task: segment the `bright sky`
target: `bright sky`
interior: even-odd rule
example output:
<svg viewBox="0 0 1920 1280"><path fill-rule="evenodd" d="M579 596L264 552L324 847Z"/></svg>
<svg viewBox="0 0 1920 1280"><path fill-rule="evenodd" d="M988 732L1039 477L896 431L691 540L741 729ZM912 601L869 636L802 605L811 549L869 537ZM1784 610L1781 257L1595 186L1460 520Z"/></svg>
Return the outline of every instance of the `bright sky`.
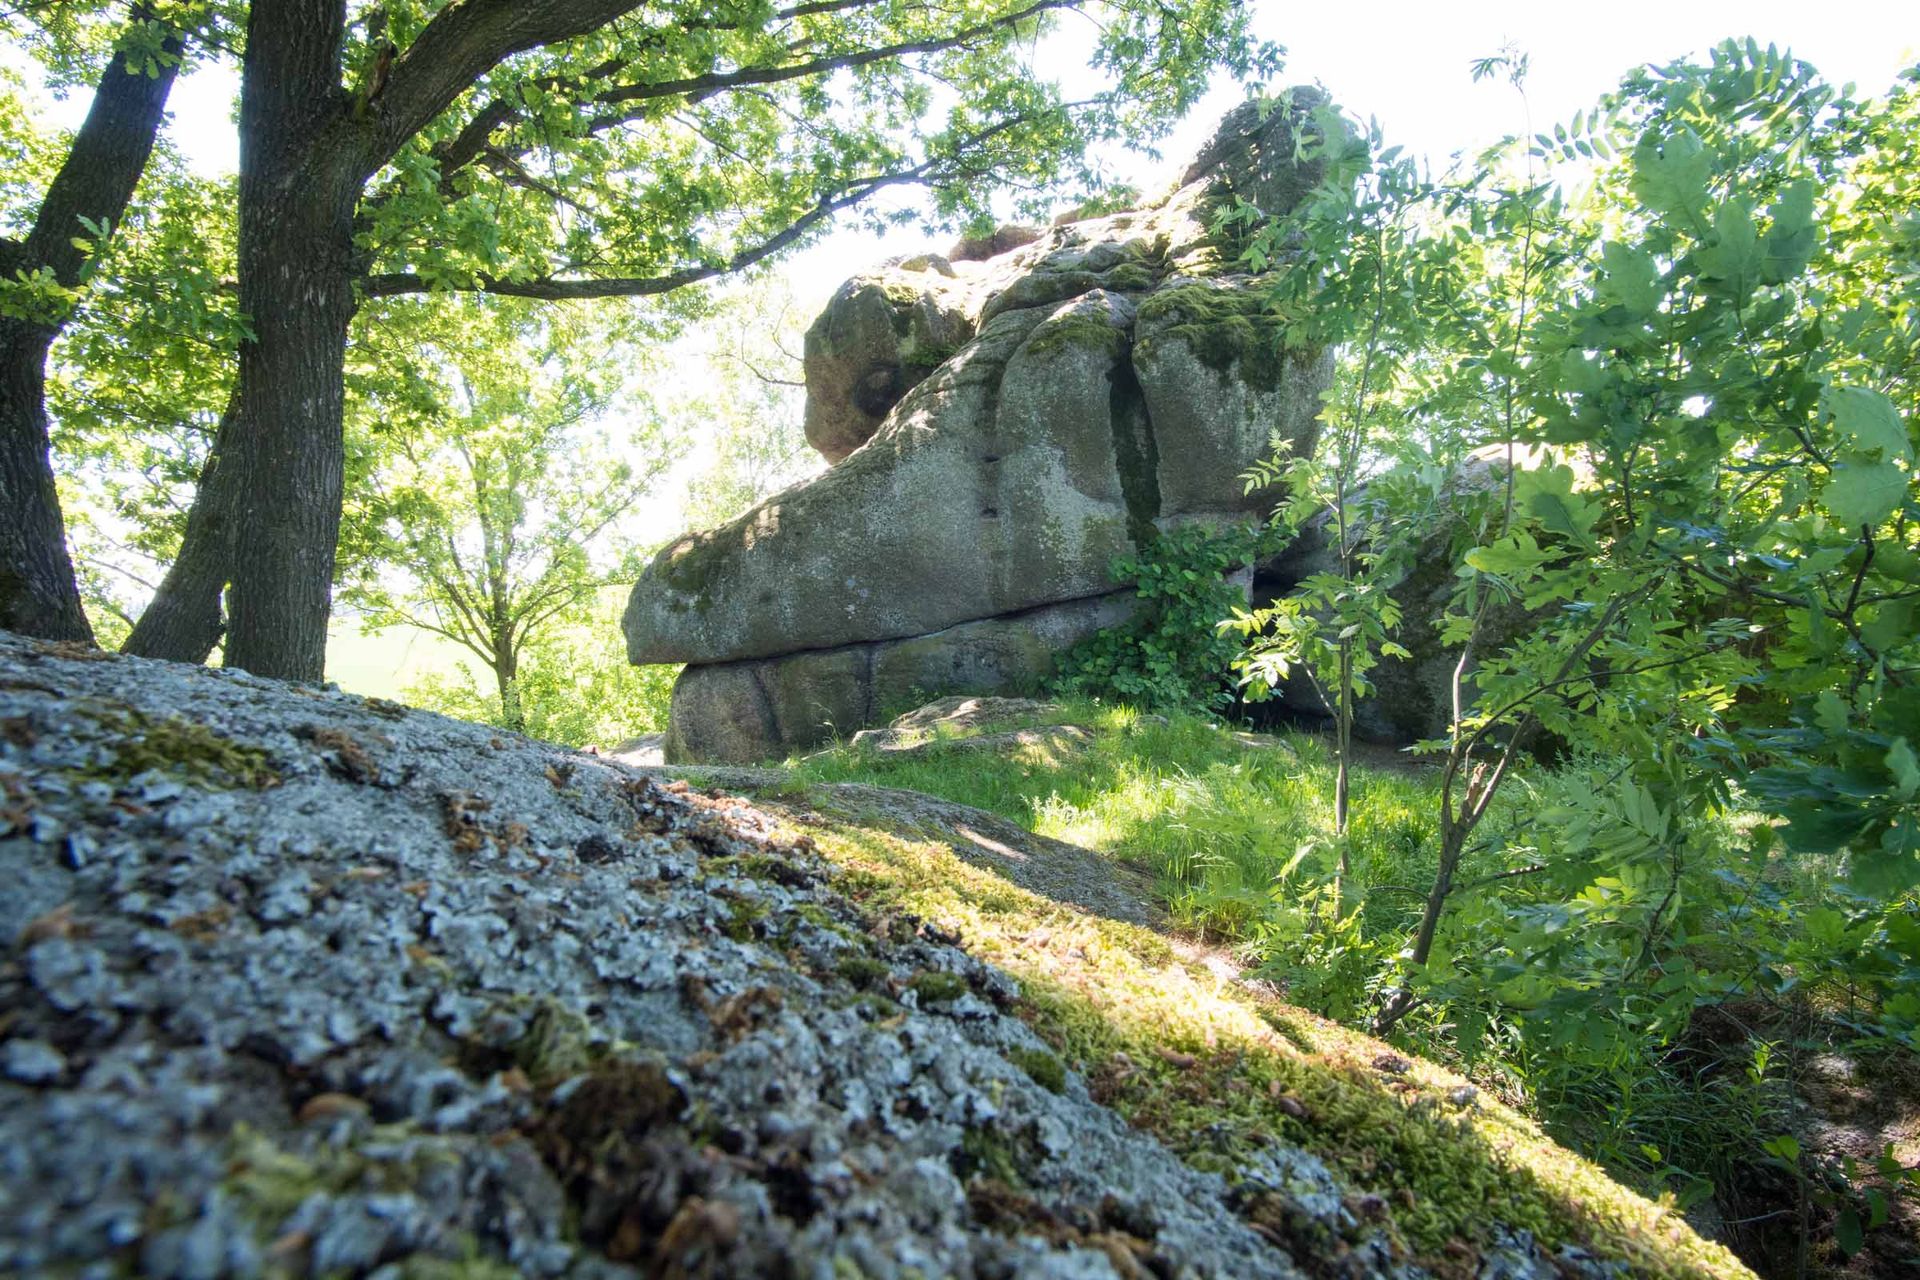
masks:
<svg viewBox="0 0 1920 1280"><path fill-rule="evenodd" d="M1285 83L1321 83L1353 114L1378 118L1390 140L1439 162L1456 151L1476 149L1522 127L1517 98L1501 83L1472 84L1468 64L1510 43L1531 57L1529 92L1534 126L1549 125L1587 107L1634 65L1699 54L1729 35L1775 43L1814 63L1830 80L1855 83L1862 92L1879 92L1920 56L1920 5L1886 0L1740 0L1613 0L1602 6L1523 0L1468 0L1454 3L1377 0L1365 6L1296 4L1277 0L1249 0L1258 34L1288 48ZM194 74L174 90L171 138L208 171L233 171L238 151L230 114L238 76L225 69ZM798 294L825 293L854 265L919 246L925 237L901 230L881 242L856 231L833 236L789 262ZM1224 83L1164 144L1162 164L1129 156L1127 179L1150 191L1191 155L1238 92ZM68 101L56 114L76 122L85 101Z"/></svg>

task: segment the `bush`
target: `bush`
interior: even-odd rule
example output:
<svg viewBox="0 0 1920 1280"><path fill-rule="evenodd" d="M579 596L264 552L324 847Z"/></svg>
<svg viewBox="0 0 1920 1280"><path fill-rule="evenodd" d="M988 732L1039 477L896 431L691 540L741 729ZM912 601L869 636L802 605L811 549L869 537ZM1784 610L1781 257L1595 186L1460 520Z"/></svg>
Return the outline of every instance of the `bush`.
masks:
<svg viewBox="0 0 1920 1280"><path fill-rule="evenodd" d="M1256 526L1239 526L1221 530L1193 524L1153 537L1132 557L1117 558L1110 569L1116 579L1134 584L1143 605L1129 622L1103 630L1073 647L1062 659L1047 691L1054 696L1115 701L1150 710L1190 710L1218 715L1235 702L1232 665L1240 650L1235 634L1220 631L1220 624L1246 605L1246 594L1230 575L1252 563L1268 535Z"/></svg>

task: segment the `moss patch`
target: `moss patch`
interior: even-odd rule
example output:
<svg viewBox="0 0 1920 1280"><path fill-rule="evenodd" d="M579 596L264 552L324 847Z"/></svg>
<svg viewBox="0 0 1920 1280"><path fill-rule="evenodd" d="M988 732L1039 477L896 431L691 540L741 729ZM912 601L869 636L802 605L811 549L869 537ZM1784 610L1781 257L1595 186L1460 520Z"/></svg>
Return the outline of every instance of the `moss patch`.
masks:
<svg viewBox="0 0 1920 1280"><path fill-rule="evenodd" d="M679 596L688 598L693 608L702 611L712 607L711 586L713 576L730 557L733 539L726 537L739 522L735 521L709 533L687 537L668 549L655 564L667 585ZM676 605L684 610L689 605L675 600Z"/></svg>
<svg viewBox="0 0 1920 1280"><path fill-rule="evenodd" d="M1058 1057L1044 1050L1016 1048L1008 1051L1007 1057L1035 1082L1050 1092L1057 1094L1064 1092L1066 1082L1066 1068Z"/></svg>
<svg viewBox="0 0 1920 1280"><path fill-rule="evenodd" d="M965 979L953 974L935 971L924 971L914 977L908 985L922 1004L946 1003L957 999L969 990Z"/></svg>
<svg viewBox="0 0 1920 1280"><path fill-rule="evenodd" d="M1534 1125L1437 1066L1394 1058L1388 1047L1221 978L1151 931L1080 913L1012 886L993 873L967 865L919 832L889 829L878 817L867 827L848 820L809 829L822 851L845 871L840 886L875 911L905 910L965 937L971 950L1017 977L1023 988L1022 1014L1054 1051L1056 1065L1081 1072L1095 1095L1198 1167L1227 1172L1277 1138L1320 1155L1409 1255L1443 1275L1470 1274L1495 1225L1531 1230L1548 1249L1573 1243L1649 1277L1734 1277L1748 1274L1728 1252L1695 1236L1673 1209L1644 1200L1552 1142ZM1017 1154L986 1130L969 1137L968 1173L1017 1184Z"/></svg>
<svg viewBox="0 0 1920 1280"><path fill-rule="evenodd" d="M1102 353L1111 359L1117 359L1125 348L1126 335L1101 315L1075 311L1048 323L1036 331L1023 346L1023 355L1038 357L1072 348L1082 348Z"/></svg>
<svg viewBox="0 0 1920 1280"><path fill-rule="evenodd" d="M1265 307L1265 292L1256 285L1222 286L1196 282L1160 290L1139 304L1140 332L1152 334L1138 343L1141 355L1150 351L1150 344L1175 339L1184 342L1204 365L1221 372L1237 371L1237 376L1258 390L1272 391L1282 383L1288 351L1283 320Z"/></svg>
<svg viewBox="0 0 1920 1280"><path fill-rule="evenodd" d="M151 770L205 785L261 789L275 785L281 780L270 755L262 749L238 743L202 725L178 717L156 718L130 709L96 717L96 721L111 737L111 762L94 771L94 776L120 784Z"/></svg>

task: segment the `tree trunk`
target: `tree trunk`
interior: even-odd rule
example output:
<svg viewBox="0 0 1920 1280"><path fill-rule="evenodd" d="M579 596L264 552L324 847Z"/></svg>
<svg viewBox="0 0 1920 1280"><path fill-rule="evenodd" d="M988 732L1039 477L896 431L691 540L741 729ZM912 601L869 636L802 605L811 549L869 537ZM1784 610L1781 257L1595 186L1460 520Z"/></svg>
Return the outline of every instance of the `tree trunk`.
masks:
<svg viewBox="0 0 1920 1280"><path fill-rule="evenodd" d="M0 521L0 628L49 639L92 642L93 635L80 599L51 468L44 369L53 334L51 328L0 317L0 509L7 513Z"/></svg>
<svg viewBox="0 0 1920 1280"><path fill-rule="evenodd" d="M517 657L509 644L503 647L496 640L494 670L504 726L517 732L525 732L525 714L517 679Z"/></svg>
<svg viewBox="0 0 1920 1280"><path fill-rule="evenodd" d="M240 308L253 322L253 336L240 347L234 458L238 489L233 570L225 664L268 676L307 681L323 679L327 625L343 488L344 359L347 330L355 309L352 215L363 179L351 135L341 129L351 110L338 78L345 6L336 0L257 0L250 10L241 99L239 217Z"/></svg>
<svg viewBox="0 0 1920 1280"><path fill-rule="evenodd" d="M51 467L49 423L45 403L46 356L64 323L0 316L0 510L7 514L0 522L0 627L36 636L91 642L93 637L79 595ZM81 283L89 256L74 239L96 239L84 221L117 226L148 162L177 70L181 42L170 36L163 47L168 57L152 76L117 52L110 61L61 170L50 185L26 241L4 256L7 273L47 271L64 288Z"/></svg>
<svg viewBox="0 0 1920 1280"><path fill-rule="evenodd" d="M225 629L220 600L231 570L232 533L239 495L236 468L232 463L238 402L237 389L222 417L200 476L181 548L155 594L122 647L123 653L189 663L205 663Z"/></svg>

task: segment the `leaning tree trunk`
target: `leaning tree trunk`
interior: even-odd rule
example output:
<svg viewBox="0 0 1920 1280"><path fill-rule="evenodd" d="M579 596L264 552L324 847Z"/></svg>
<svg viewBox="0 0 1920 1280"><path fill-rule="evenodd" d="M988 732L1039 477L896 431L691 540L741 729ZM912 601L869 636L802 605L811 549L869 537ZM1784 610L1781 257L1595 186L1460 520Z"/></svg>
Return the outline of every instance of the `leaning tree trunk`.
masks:
<svg viewBox="0 0 1920 1280"><path fill-rule="evenodd" d="M240 308L252 321L254 335L240 346L233 465L238 489L225 663L263 675L309 681L323 678L327 624L343 488L344 359L347 331L355 309L352 215L362 180L350 137L341 134L343 94L337 83L345 6L311 0L259 0L251 7L242 87L239 210Z"/></svg>
<svg viewBox="0 0 1920 1280"><path fill-rule="evenodd" d="M92 642L92 634L79 595L51 467L49 426L45 396L45 360L64 323L0 316L0 513L0 627L36 636ZM8 274L47 272L64 288L80 284L89 258L76 239L97 239L85 224L117 226L148 161L177 69L181 42L170 36L162 48L167 60L151 75L118 52L110 61L64 165L50 185L26 241L1 257Z"/></svg>
<svg viewBox="0 0 1920 1280"><path fill-rule="evenodd" d="M238 504L237 468L232 461L239 399L236 390L221 418L207 459L202 468L181 547L155 594L124 643L121 651L137 656L198 664L206 661L225 629L220 600L231 571L233 526Z"/></svg>

